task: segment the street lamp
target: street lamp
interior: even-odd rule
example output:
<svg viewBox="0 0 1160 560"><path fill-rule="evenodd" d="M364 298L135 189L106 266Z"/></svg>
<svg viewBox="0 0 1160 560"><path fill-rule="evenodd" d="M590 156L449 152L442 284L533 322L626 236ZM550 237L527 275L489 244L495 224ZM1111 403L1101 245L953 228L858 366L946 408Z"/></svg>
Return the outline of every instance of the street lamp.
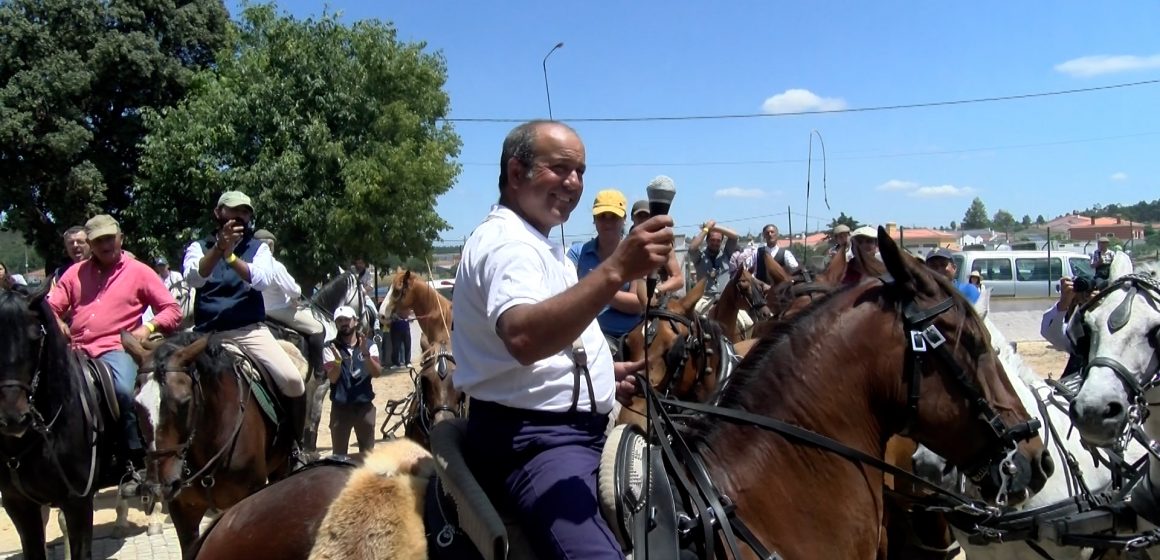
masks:
<svg viewBox="0 0 1160 560"><path fill-rule="evenodd" d="M557 50L564 46L564 42L558 42L545 56L542 63L545 89L549 114L549 119L553 119L552 111L546 64L549 57Z"/></svg>

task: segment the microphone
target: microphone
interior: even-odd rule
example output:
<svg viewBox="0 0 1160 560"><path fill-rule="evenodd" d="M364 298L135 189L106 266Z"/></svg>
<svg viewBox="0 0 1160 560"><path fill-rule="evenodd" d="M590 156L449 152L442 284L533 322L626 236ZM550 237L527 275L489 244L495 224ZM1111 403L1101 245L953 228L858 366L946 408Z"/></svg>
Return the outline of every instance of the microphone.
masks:
<svg viewBox="0 0 1160 560"><path fill-rule="evenodd" d="M646 188L651 216L668 215L676 190L673 180L667 176L661 175L653 179ZM655 292L659 279L658 271L654 271L646 279L647 301L651 300Z"/></svg>
<svg viewBox="0 0 1160 560"><path fill-rule="evenodd" d="M676 192L675 186L671 178L661 175L653 179L646 188L649 202L650 216L662 215L667 215Z"/></svg>

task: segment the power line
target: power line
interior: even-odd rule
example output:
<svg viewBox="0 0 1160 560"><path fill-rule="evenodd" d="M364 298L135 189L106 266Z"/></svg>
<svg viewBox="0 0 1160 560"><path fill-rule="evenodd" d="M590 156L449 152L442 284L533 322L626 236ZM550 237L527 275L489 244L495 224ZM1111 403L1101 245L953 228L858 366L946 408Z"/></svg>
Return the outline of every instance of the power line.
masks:
<svg viewBox="0 0 1160 560"><path fill-rule="evenodd" d="M568 122L618 123L625 122L645 122L773 118L820 114L838 114L889 111L985 103L1069 95L1160 84L1160 79L1149 80L1072 89L988 97L903 104L823 110L799 111L779 113L752 113L709 115L659 116L639 117L592 117L559 119ZM466 117L439 119L445 122L462 123L521 123L531 119L521 118Z"/></svg>
<svg viewBox="0 0 1160 560"><path fill-rule="evenodd" d="M1005 150L1080 144L1160 135L1160 130L1122 135L1034 143L1030 143L956 149L857 155L856 152L845 152L846 156L838 155L832 159L848 161L859 160L891 159L895 158L962 154ZM587 167L610 168L639 167L691 167L714 166L755 165L797 164L808 162L807 158L787 158L777 159L686 162L620 162L604 164L592 163ZM461 162L465 166L480 166L495 167L495 162Z"/></svg>

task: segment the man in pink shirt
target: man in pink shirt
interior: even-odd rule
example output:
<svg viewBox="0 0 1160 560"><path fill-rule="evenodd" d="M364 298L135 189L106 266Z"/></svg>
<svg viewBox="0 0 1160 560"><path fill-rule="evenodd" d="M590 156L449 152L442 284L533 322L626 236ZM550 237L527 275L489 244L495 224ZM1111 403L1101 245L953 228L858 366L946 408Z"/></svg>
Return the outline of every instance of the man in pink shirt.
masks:
<svg viewBox="0 0 1160 560"><path fill-rule="evenodd" d="M137 462L143 457L142 445L134 411L132 396L137 372L137 365L123 349L120 339L121 330L128 331L139 340L144 340L153 332L169 333L176 329L181 319L180 308L159 277L148 265L124 255L122 249L122 235L117 222L109 215L97 215L84 225L92 257L69 268L53 288L48 300L71 344L89 357L106 363L112 371L121 415L121 426L125 435L125 449L130 460ZM150 306L156 311L155 316L147 322L141 323L142 313Z"/></svg>

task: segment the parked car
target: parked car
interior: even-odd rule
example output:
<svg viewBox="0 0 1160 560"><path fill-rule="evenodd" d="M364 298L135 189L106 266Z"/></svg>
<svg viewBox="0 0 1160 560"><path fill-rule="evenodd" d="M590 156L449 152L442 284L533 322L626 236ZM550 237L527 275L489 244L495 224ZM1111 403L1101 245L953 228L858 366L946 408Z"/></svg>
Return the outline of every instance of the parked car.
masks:
<svg viewBox="0 0 1160 560"><path fill-rule="evenodd" d="M437 292L449 300L451 300L454 288L455 279L451 278L452 279L441 279L433 281L432 283Z"/></svg>
<svg viewBox="0 0 1160 560"><path fill-rule="evenodd" d="M959 280L966 282L972 271L979 271L983 284L990 289L992 297L1035 298L1058 297L1061 278L1092 274L1089 256L1080 253L1059 251L1036 251L978 251L972 250L957 253L953 255Z"/></svg>

